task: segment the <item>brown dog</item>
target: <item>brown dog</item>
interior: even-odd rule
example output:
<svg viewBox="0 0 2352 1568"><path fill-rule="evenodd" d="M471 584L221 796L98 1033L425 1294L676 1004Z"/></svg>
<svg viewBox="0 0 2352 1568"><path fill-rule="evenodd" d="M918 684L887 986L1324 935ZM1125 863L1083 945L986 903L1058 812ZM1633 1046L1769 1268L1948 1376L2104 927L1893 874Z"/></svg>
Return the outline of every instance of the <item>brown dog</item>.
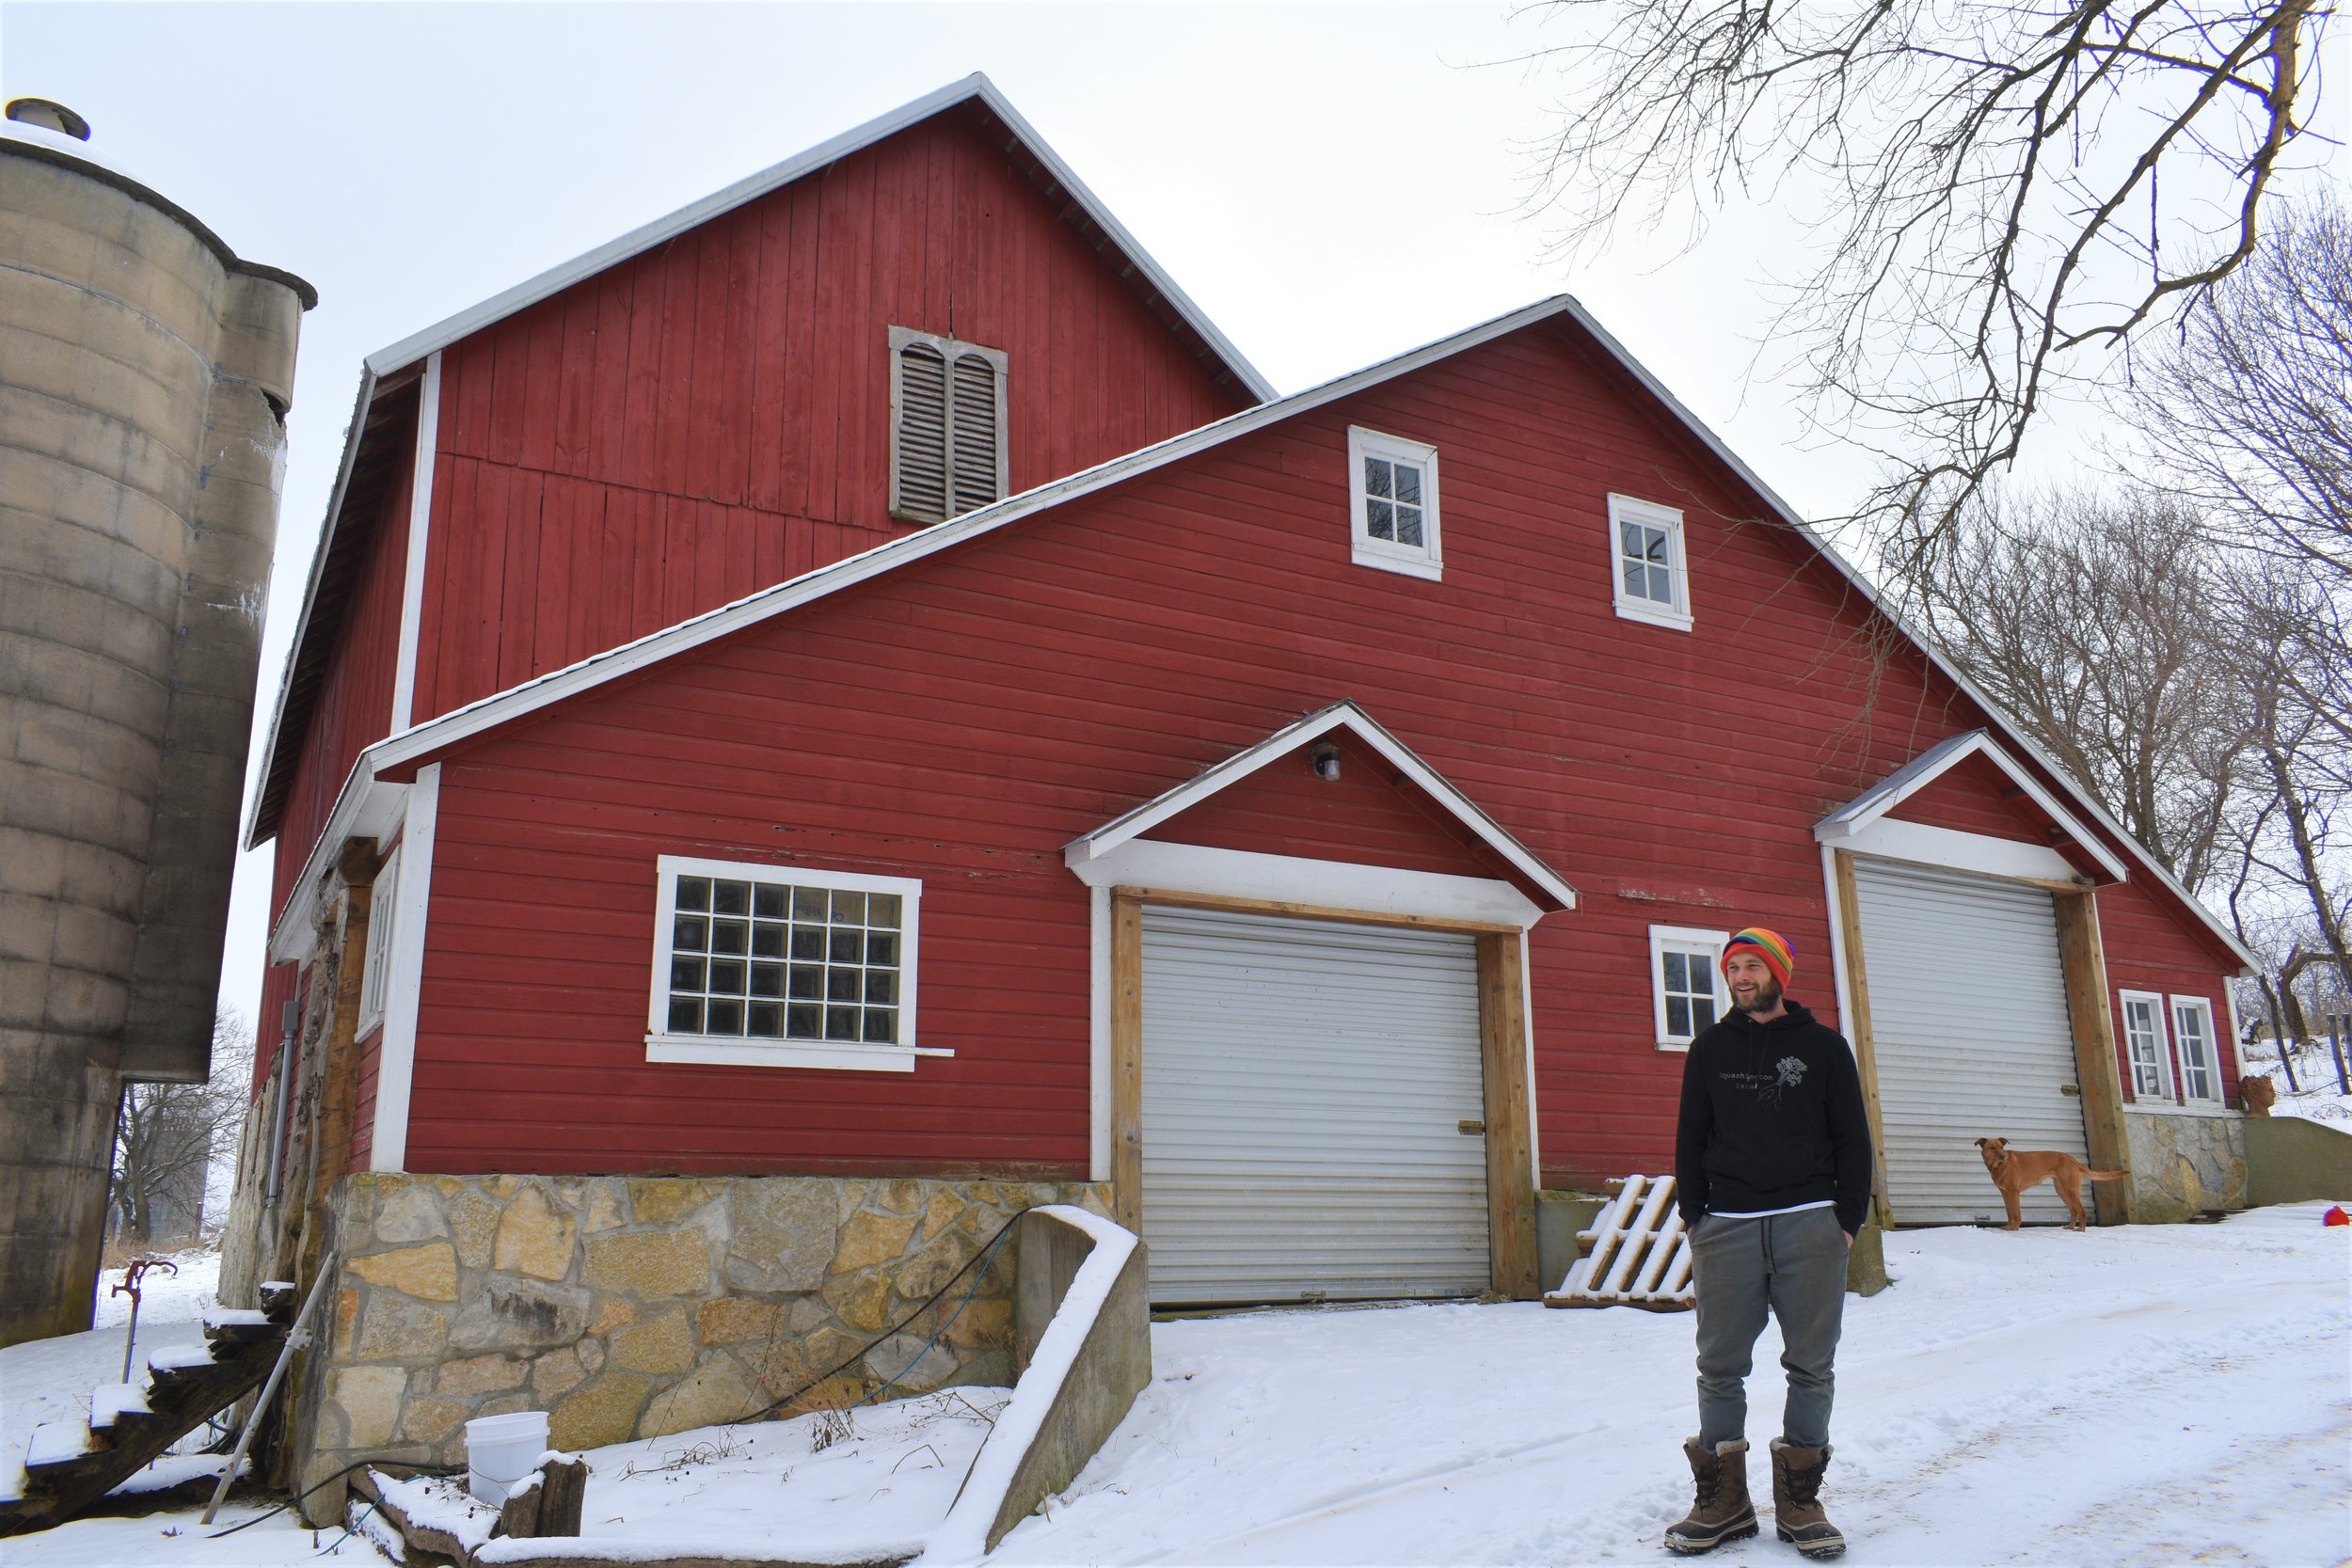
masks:
<svg viewBox="0 0 2352 1568"><path fill-rule="evenodd" d="M1988 1170L2001 1193L2008 1212L2007 1229L2014 1230L2022 1227L2020 1195L2047 1178L2068 1208L2071 1216L2067 1228L2079 1231L2087 1227L2087 1212L2080 1192L2082 1180L2105 1181L2124 1179L2130 1172L2122 1170L2092 1170L2067 1153L2052 1151L2009 1150L2006 1138L1979 1138L1975 1140Z"/></svg>

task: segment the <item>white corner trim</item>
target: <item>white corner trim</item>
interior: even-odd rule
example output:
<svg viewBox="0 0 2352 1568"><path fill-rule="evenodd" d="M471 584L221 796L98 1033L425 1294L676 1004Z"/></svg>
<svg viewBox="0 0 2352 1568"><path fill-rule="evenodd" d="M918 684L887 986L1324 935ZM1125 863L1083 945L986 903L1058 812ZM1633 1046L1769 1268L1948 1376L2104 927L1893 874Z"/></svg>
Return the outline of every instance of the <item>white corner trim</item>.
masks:
<svg viewBox="0 0 2352 1568"><path fill-rule="evenodd" d="M2054 848L2008 839L1882 817L1866 827L1835 842L1834 847L1858 854L1924 864L1992 877L2068 882L2077 875L2073 865Z"/></svg>
<svg viewBox="0 0 2352 1568"><path fill-rule="evenodd" d="M1577 907L1577 892L1436 770L1352 703L1341 702L1304 718L1064 847L1065 863L1091 885L1102 885L1081 868L1129 843L1144 832L1323 735L1344 726L1565 910ZM1303 901L1329 905L1335 900L1301 895ZM1417 874L1383 871L1383 876L1399 877ZM1450 881L1479 881L1484 879L1449 878ZM1316 865L1340 863L1304 862Z"/></svg>
<svg viewBox="0 0 2352 1568"><path fill-rule="evenodd" d="M1820 848L1834 987L1840 1026L1839 1031L1858 1058L1850 961L1844 936L1844 909L1836 870L1835 852L1827 844Z"/></svg>
<svg viewBox="0 0 2352 1568"><path fill-rule="evenodd" d="M437 826L440 765L424 766L406 792L393 948L388 972L383 1029L379 1048L371 1170L394 1173L405 1169Z"/></svg>
<svg viewBox="0 0 2352 1568"><path fill-rule="evenodd" d="M396 734L411 727L436 463L443 356L437 349L427 357L420 391L395 681L389 733Z"/></svg>
<svg viewBox="0 0 2352 1568"><path fill-rule="evenodd" d="M1094 889L1131 886L1222 897L1262 899L1381 914L1470 922L1527 928L1547 912L1508 881L1136 839L1104 854L1070 863L1073 873Z"/></svg>
<svg viewBox="0 0 2352 1568"><path fill-rule="evenodd" d="M1108 884L1089 887L1089 1180L1104 1182L1112 1180L1113 1089L1112 1030L1112 957L1111 897Z"/></svg>
<svg viewBox="0 0 2352 1568"><path fill-rule="evenodd" d="M1535 1068L1534 1022L1532 990L1532 959L1529 932L1524 928L1518 933L1524 1057L1528 1102L1527 1122L1531 1184L1539 1192L1542 1187L1542 1167L1540 1154L1540 1118Z"/></svg>
<svg viewBox="0 0 2352 1568"><path fill-rule="evenodd" d="M2231 1057L2236 1069L2234 1075L2242 1085L2249 1070L2247 1059L2243 1022L2236 992L2226 974L2221 981L2221 992L2229 1019Z"/></svg>

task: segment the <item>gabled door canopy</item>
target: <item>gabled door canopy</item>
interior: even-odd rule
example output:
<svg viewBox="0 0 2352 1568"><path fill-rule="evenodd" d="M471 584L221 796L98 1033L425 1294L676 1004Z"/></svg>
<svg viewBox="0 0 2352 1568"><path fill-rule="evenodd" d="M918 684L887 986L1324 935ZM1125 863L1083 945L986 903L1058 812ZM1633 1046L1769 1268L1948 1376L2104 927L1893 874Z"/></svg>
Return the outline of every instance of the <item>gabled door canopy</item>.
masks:
<svg viewBox="0 0 2352 1568"><path fill-rule="evenodd" d="M1386 760L1449 816L1501 858L1557 911L1576 908L1577 891L1458 789L1353 703L1341 701L1304 718L1064 847L1065 864L1091 883L1089 868L1154 827L1320 737L1343 728Z"/></svg>
<svg viewBox="0 0 2352 1568"><path fill-rule="evenodd" d="M1904 802L1973 755L1985 757L2049 818L2052 824L2115 881L2128 880L2129 867L1980 727L1938 743L1820 820L1814 829L1817 841L1832 847L1874 853L1870 830ZM2018 858L2016 875L2068 879L2074 874L2054 848L2020 841L2014 846ZM1918 834L1970 838L1982 836L1905 823L1892 825Z"/></svg>

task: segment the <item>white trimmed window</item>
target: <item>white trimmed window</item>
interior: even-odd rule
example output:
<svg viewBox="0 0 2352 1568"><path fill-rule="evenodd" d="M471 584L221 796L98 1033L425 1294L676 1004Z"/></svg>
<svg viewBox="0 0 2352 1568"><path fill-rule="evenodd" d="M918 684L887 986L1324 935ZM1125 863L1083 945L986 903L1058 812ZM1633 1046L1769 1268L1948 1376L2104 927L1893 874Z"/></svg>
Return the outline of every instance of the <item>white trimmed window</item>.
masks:
<svg viewBox="0 0 2352 1568"><path fill-rule="evenodd" d="M1718 966L1729 934L1722 931L1654 926L1649 927L1655 1020L1660 1050L1687 1050L1697 1035L1729 1011L1729 1002Z"/></svg>
<svg viewBox="0 0 2352 1568"><path fill-rule="evenodd" d="M2171 1095L2166 1031L2164 997L2154 993L2127 990L2120 991L2127 1055L2131 1069L2134 1099L2170 1101Z"/></svg>
<svg viewBox="0 0 2352 1568"><path fill-rule="evenodd" d="M953 1054L915 1046L916 960L921 884L918 880L664 855L660 859L648 1061L912 1071L914 1056Z"/></svg>
<svg viewBox="0 0 2352 1568"><path fill-rule="evenodd" d="M1615 611L1621 617L1688 631L1692 625L1682 514L1679 510L1613 493L1607 498L1613 555L1613 577Z"/></svg>
<svg viewBox="0 0 2352 1568"><path fill-rule="evenodd" d="M2178 1051L2182 1093L2188 1101L2219 1104L2222 1097L2212 1005L2208 999L2175 995L2169 998L2174 1041Z"/></svg>
<svg viewBox="0 0 2352 1568"><path fill-rule="evenodd" d="M895 517L933 524L1002 499L1007 494L1009 468L1006 432L1008 355L1002 351L904 327L890 327L892 434L890 509Z"/></svg>
<svg viewBox="0 0 2352 1568"><path fill-rule="evenodd" d="M1436 447L1351 425L1348 433L1352 553L1354 562L1432 579L1441 578L1438 454Z"/></svg>
<svg viewBox="0 0 2352 1568"><path fill-rule="evenodd" d="M364 1037L380 1026L385 1011L396 914L401 852L396 847L384 862L373 884L362 974L360 1013L356 1036Z"/></svg>

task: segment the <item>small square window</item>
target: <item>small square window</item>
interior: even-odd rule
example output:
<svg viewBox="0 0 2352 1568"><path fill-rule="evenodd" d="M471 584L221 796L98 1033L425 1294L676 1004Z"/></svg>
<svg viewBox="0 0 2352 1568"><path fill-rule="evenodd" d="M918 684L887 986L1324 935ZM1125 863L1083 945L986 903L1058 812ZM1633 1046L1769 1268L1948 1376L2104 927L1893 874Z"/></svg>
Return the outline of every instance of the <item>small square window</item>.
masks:
<svg viewBox="0 0 2352 1568"><path fill-rule="evenodd" d="M1348 432L1352 558L1358 563L1435 579L1441 577L1437 448L1351 425Z"/></svg>
<svg viewBox="0 0 2352 1568"><path fill-rule="evenodd" d="M1720 931L1656 926L1650 927L1650 972L1658 1045L1662 1050L1687 1050L1696 1036L1725 1014L1730 1003L1720 977L1719 961L1729 933Z"/></svg>
<svg viewBox="0 0 2352 1568"><path fill-rule="evenodd" d="M909 1070L916 1054L948 1054L913 1040L920 883L909 879L662 856L660 864L655 976L647 1037L649 1061Z"/></svg>
<svg viewBox="0 0 2352 1568"><path fill-rule="evenodd" d="M1687 631L1692 625L1682 512L1621 495L1608 496L1613 599L1618 616Z"/></svg>

